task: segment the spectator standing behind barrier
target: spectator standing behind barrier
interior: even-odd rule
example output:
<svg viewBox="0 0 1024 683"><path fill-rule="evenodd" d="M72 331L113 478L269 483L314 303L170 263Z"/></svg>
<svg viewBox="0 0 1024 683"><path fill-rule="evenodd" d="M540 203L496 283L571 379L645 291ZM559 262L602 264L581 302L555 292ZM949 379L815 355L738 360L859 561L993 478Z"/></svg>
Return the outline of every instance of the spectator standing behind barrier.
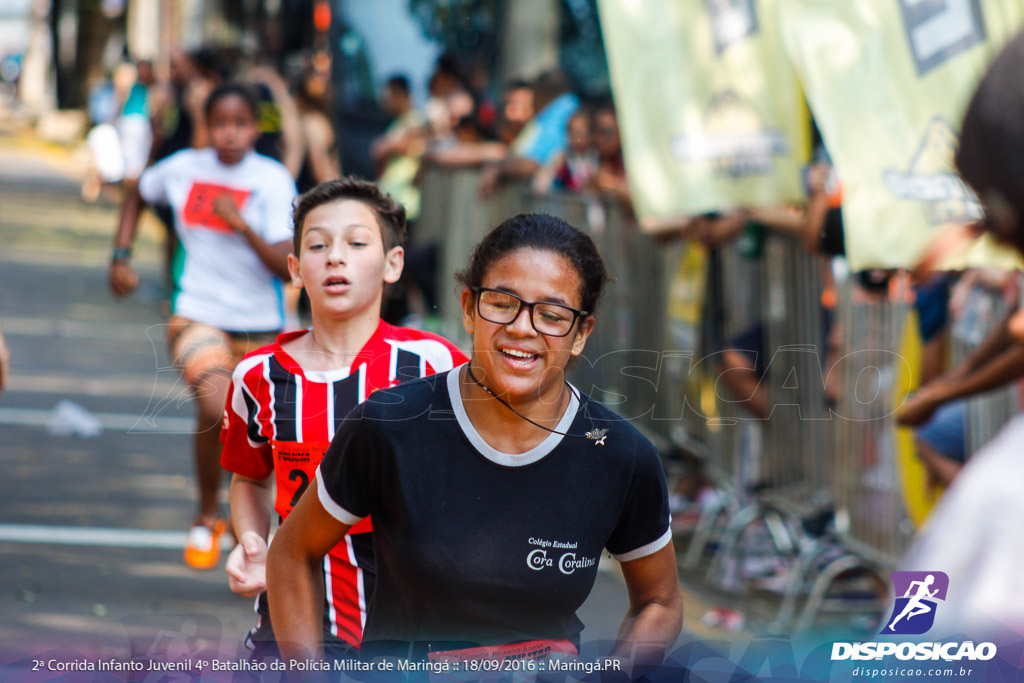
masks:
<svg viewBox="0 0 1024 683"><path fill-rule="evenodd" d="M566 365L581 354L595 323L593 313L608 275L591 238L555 217L525 214L507 220L479 243L461 280L463 323L473 340L471 362L449 372L376 393L354 410L338 431L307 492L276 535L267 561L270 605L283 655L297 660L319 655L320 607L315 591L321 558L359 519L372 515L379 582L367 618L363 650L369 657L381 652L428 659L502 659L513 654L578 653L581 624L575 613L591 591L605 547L620 560L630 602L613 655L631 656L636 645L649 646L648 657L658 660L681 632L682 602L671 537L665 476L656 448L627 422L566 383Z"/></svg>
<svg viewBox="0 0 1024 683"><path fill-rule="evenodd" d="M448 167L473 166L501 160L507 155L509 146L522 128L533 115L533 92L526 81L513 81L506 87L496 124L497 139L492 139L480 125L479 112L469 117L463 116L451 135L441 138L434 136L432 125L428 138L427 151L421 159L420 169L430 164L440 165Z"/></svg>
<svg viewBox="0 0 1024 683"><path fill-rule="evenodd" d="M1021 567L1024 563L1024 499L1019 490L1024 477L1024 415L1018 414L967 463L913 542L903 560L901 569L946 572L951 588L933 626L945 633L966 632L987 636L995 622L1018 625L1024 617L1024 592L1020 588ZM961 128L960 145L955 157L956 167L982 203L986 218L982 227L996 239L1024 254L1024 123L1019 114L1024 105L1024 83L1019 76L1024 68L1024 33L1011 40L990 67L970 101ZM1019 319L1014 315L998 327L970 358L978 362L985 353L991 361L976 366L973 383L977 387L1018 376L1023 339L1012 336ZM918 410L903 409L903 421L913 423L928 415L939 401L926 395L915 400ZM940 389L938 399L948 396L950 389Z"/></svg>
<svg viewBox="0 0 1024 683"><path fill-rule="evenodd" d="M835 306L835 288L830 258L843 255L843 236L839 202L839 188L830 163L819 162L808 167L806 175L807 201L803 207L752 207L720 217L707 219L698 234L706 244L718 244L742 235L740 254L749 259L760 258L765 229L798 238L810 254L822 256L821 267L824 289L819 293L826 320L822 339L825 349L824 368L831 385L826 388L827 401L835 396L838 373L827 372L834 364L838 329L829 318ZM759 321L750 321L750 325L730 340L730 347L722 352L718 376L736 399L756 417L763 419L769 416L767 389L762 382L768 361L764 325ZM828 157L822 149L821 156Z"/></svg>
<svg viewBox="0 0 1024 683"><path fill-rule="evenodd" d="M259 97L260 127L260 135L255 147L256 152L279 161L288 169L294 179L298 178L303 160L303 145L301 124L297 106L281 76L272 67L257 63L244 70L240 80L255 85Z"/></svg>
<svg viewBox="0 0 1024 683"><path fill-rule="evenodd" d="M915 437L916 451L926 469L930 485L948 486L959 471L966 458L966 425L965 402L955 401L933 416L916 430ZM914 284L914 303L922 345L920 376L920 386L926 386L941 375L948 349L949 294L952 276L947 274L940 274L927 282Z"/></svg>
<svg viewBox="0 0 1024 683"><path fill-rule="evenodd" d="M535 112L533 91L528 81L516 79L506 84L502 100L501 110L497 121L497 134L498 140L506 145L512 145L523 129L533 117Z"/></svg>
<svg viewBox="0 0 1024 683"><path fill-rule="evenodd" d="M414 183L419 170L420 158L427 148L427 119L413 105L409 80L403 75L393 75L385 84L382 95L382 108L394 118L383 135L373 142L371 153L379 169L379 186L404 206L408 215L410 233L415 234L415 224L420 212L420 190ZM425 269L423 263L433 264L436 245L424 245L419 249L432 249L429 255L410 252L410 268L403 277L401 283L393 283L385 292L384 319L395 324L406 317L409 311L408 295L423 298L419 293L429 287L428 279L436 276L430 264ZM426 314L436 302L432 300L419 306L422 314Z"/></svg>
<svg viewBox="0 0 1024 683"><path fill-rule="evenodd" d="M333 127L328 114L328 77L311 68L300 76L295 87L294 97L299 114L304 154L296 182L299 192L305 192L322 183L340 178L341 171L337 144Z"/></svg>
<svg viewBox="0 0 1024 683"><path fill-rule="evenodd" d="M599 158L598 151L593 145L592 118L589 112L581 108L572 114L567 124L568 144L566 149L558 153L537 172L532 183L533 191L537 194L544 194L554 189L577 192L587 189L598 172Z"/></svg>
<svg viewBox="0 0 1024 683"><path fill-rule="evenodd" d="M423 114L413 106L409 80L403 75L393 75L385 84L382 100L383 109L394 118L382 136L374 141L371 152L379 170L379 182L381 189L392 196L404 206L410 221L415 221L419 217L420 203L420 193L414 182L419 166L419 160L426 148L425 128L427 121Z"/></svg>
<svg viewBox="0 0 1024 683"><path fill-rule="evenodd" d="M765 419L769 416L768 391L762 380L767 370L768 361L764 326L760 318L740 321L739 332L725 342L717 355L716 368L717 377L731 394L731 401L747 410L756 418ZM748 261L759 261L762 257L764 227L748 219L747 211L736 210L722 214L711 214L700 217L687 230L707 247L717 247L741 238L738 250L741 257ZM716 300L712 308L715 312L713 326L724 328L725 308L730 302L721 300L725 295L724 291L715 291ZM749 287L748 283L733 283L739 287Z"/></svg>
<svg viewBox="0 0 1024 683"><path fill-rule="evenodd" d="M614 106L610 101L597 108L594 117L593 137L599 158L597 171L592 182L594 188L599 192L617 201L632 214L632 203L627 180L620 135Z"/></svg>
<svg viewBox="0 0 1024 683"><path fill-rule="evenodd" d="M548 162L559 152L565 149L568 141L567 124L570 117L579 105L579 100L570 90L568 80L563 71L557 69L540 74L533 85L535 116L523 128L510 147L506 158L487 167L482 175L479 187L481 195L486 198L492 195L503 181L509 179L526 179L532 177L542 165Z"/></svg>
<svg viewBox="0 0 1024 683"><path fill-rule="evenodd" d="M451 145L454 127L462 117L472 114L474 110L474 100L465 87L459 73L459 68L454 57L447 53L438 58L434 72L429 81L428 90L430 96L425 108L426 117L431 127L431 138L445 145Z"/></svg>
<svg viewBox="0 0 1024 683"><path fill-rule="evenodd" d="M897 420L900 425L917 427L916 440L920 454L930 473L940 484L947 485L957 476L968 456L967 447L966 398L993 390L1024 376L1024 345L1017 343L1008 329L1020 301L1015 301L1010 312L998 323L984 340L955 369L922 382L921 388L906 402L897 415ZM967 273L958 285L953 300L967 299L959 293L975 285L976 279L971 271ZM969 315L969 311L957 310L956 316ZM1018 276L1007 274L1014 279Z"/></svg>
<svg viewBox="0 0 1024 683"><path fill-rule="evenodd" d="M168 202L175 210L175 225L183 246L185 258L175 286L167 329L172 358L195 397L198 417L194 444L199 508L185 547L185 562L196 569L211 569L219 562L219 537L226 528L219 511L220 469L218 432L232 369L245 352L271 342L284 325L280 279L288 276L287 256L291 249L291 203L295 195L294 181L282 164L252 151L259 133L257 106L253 93L244 86L229 83L211 92L204 111L213 148L184 150L151 167L141 176L137 191L127 194L115 240L109 278L114 296L123 297L135 288L139 279L129 263L142 202Z"/></svg>

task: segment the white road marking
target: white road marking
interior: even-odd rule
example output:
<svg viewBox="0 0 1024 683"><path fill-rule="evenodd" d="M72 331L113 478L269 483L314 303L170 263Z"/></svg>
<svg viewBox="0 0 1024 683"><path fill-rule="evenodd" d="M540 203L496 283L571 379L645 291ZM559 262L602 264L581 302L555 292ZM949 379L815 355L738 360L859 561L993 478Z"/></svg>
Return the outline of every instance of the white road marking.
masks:
<svg viewBox="0 0 1024 683"><path fill-rule="evenodd" d="M115 413L92 413L100 422L105 430L132 432L190 434L195 432L195 420L191 418L164 416L147 417L137 414ZM0 424L40 427L46 427L52 415L52 410L14 408L0 408Z"/></svg>
<svg viewBox="0 0 1024 683"><path fill-rule="evenodd" d="M78 395L121 398L150 398L159 397L179 399L187 401L191 399L189 388L177 381L145 379L140 375L132 375L119 377L95 378L75 377L69 374L57 375L33 375L13 374L4 391L44 394L59 394L63 397ZM172 372L177 380L177 371L161 370L161 374L168 375Z"/></svg>
<svg viewBox="0 0 1024 683"><path fill-rule="evenodd" d="M124 322L104 319L105 310L97 310L99 320L59 319L47 317L5 316L3 320L5 334L12 336L40 336L50 338L90 339L113 339L146 343L153 342L164 344L166 323L152 323Z"/></svg>
<svg viewBox="0 0 1024 683"><path fill-rule="evenodd" d="M135 548L140 549L183 549L187 536L186 531L75 527L20 524L0 524L0 542Z"/></svg>

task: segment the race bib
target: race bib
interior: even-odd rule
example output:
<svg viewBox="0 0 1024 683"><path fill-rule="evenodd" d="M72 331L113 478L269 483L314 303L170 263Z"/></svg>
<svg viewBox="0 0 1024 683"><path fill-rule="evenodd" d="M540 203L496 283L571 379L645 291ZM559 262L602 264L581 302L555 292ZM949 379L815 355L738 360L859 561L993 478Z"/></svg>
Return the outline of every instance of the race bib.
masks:
<svg viewBox="0 0 1024 683"><path fill-rule="evenodd" d="M316 470L331 442L291 442L274 440L271 443L276 483L275 509L282 518L286 517L295 506L316 475ZM349 530L350 534L372 532L372 522L368 517L361 520Z"/></svg>
<svg viewBox="0 0 1024 683"><path fill-rule="evenodd" d="M194 227L199 227L220 232L234 232L229 224L213 211L214 201L220 196L225 195L231 198L241 212L250 196L252 191L239 189L211 183L195 182L191 187L184 207L183 216L187 225Z"/></svg>
<svg viewBox="0 0 1024 683"><path fill-rule="evenodd" d="M271 441L276 483L276 492L275 509L283 518L290 513L315 476L316 469L328 447L330 442L300 442Z"/></svg>

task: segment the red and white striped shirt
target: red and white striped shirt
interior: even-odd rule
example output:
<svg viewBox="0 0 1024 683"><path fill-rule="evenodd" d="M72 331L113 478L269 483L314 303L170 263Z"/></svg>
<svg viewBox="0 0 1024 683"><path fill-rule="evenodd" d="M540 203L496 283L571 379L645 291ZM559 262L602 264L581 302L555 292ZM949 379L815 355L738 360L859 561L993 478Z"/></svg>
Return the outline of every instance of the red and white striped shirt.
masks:
<svg viewBox="0 0 1024 683"><path fill-rule="evenodd" d="M224 444L221 463L226 470L258 480L274 474L277 492L274 507L283 520L289 514L312 479L338 425L352 408L366 399L373 391L450 369L466 361L464 354L446 339L427 332L392 326L382 321L351 366L330 371L305 371L281 346L306 334L307 330L281 334L275 343L248 354L236 367L226 405L221 440ZM356 647L360 644L374 578L371 524L369 517L353 527L343 540L324 559L325 595L325 630Z"/></svg>

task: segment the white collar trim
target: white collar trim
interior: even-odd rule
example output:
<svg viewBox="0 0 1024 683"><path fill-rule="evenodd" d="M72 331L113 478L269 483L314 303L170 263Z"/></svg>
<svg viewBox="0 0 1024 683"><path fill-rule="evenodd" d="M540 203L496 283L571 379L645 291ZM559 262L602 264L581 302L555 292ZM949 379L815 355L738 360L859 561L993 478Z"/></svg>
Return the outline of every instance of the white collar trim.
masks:
<svg viewBox="0 0 1024 683"><path fill-rule="evenodd" d="M546 456L558 446L564 437L560 434L551 433L539 444L527 452L516 454L505 453L497 450L488 444L480 435L467 415L460 391L460 378L462 365L456 367L448 373L447 384L450 400L460 428L476 450L487 459L499 465L509 467L521 467L537 462ZM579 408L578 394L570 384L572 390L569 403L555 430L565 434L574 420Z"/></svg>

